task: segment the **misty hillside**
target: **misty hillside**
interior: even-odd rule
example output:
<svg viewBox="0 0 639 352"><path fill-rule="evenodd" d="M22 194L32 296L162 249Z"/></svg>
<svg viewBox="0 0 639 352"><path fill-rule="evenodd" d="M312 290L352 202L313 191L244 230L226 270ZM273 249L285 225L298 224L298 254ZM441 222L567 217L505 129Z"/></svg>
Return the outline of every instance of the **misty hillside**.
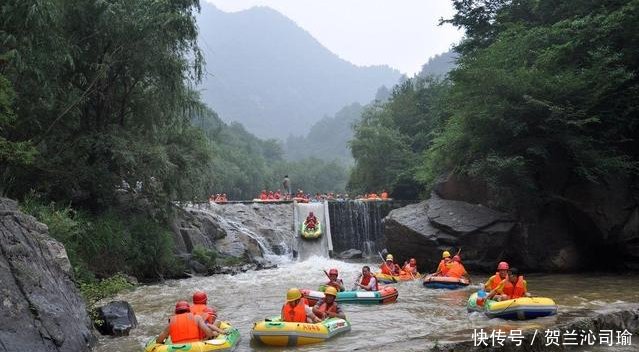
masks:
<svg viewBox="0 0 639 352"><path fill-rule="evenodd" d="M443 76L453 69L456 65L457 54L452 51L449 51L444 53L436 55L428 60L422 67L421 71L417 75L421 77L432 76Z"/></svg>
<svg viewBox="0 0 639 352"><path fill-rule="evenodd" d="M352 124L360 120L364 107L358 103L354 103L344 107L337 112L334 117L325 117L314 124L306 137L298 136L288 136L285 146L286 158L290 160L299 160L309 157L314 157L328 161L336 160L343 165L350 165L354 161L348 148L348 141L353 137Z"/></svg>
<svg viewBox="0 0 639 352"><path fill-rule="evenodd" d="M337 160L344 165L351 165L354 161L347 143L353 138L352 124L360 120L362 113L366 107L355 103L346 106L338 111L333 117L324 117L313 125L309 133L305 136L289 136L285 145L285 157L290 160L298 160L311 156L327 161ZM451 51L433 56L425 63L417 76L421 77L432 76L442 77L455 67L456 54ZM373 99L382 102L388 100L392 94L393 85L390 89L385 86L381 86Z"/></svg>
<svg viewBox="0 0 639 352"><path fill-rule="evenodd" d="M200 44L207 62L207 75L203 81L202 99L226 121L238 121L245 125L248 130L260 137L274 137L284 139L290 134L305 135L313 124L326 115L333 115L343 107L354 102L365 104L374 98L376 90L382 85L393 86L401 76L399 72L386 66L358 67L340 58L325 48L308 33L283 15L269 8L257 7L236 13L226 13L204 2L198 23L200 28Z"/></svg>

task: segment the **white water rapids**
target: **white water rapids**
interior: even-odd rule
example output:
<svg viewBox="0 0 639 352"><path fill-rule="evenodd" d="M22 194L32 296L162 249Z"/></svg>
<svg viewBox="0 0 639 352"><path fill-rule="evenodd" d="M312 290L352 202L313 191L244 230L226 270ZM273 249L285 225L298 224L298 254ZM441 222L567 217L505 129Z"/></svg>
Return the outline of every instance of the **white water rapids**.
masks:
<svg viewBox="0 0 639 352"><path fill-rule="evenodd" d="M479 313L467 314L465 306L466 299L478 286L456 291L424 289L419 282L398 283L399 297L396 303L380 306L344 305L348 319L352 322L352 331L325 343L296 348L300 351L421 351L437 343L471 340L472 328L497 329L545 329L578 316L586 316L595 312L639 302L639 281L636 276L550 275L532 275L527 278L530 291L536 295L553 297L559 306L559 312L557 316L521 322L486 318ZM349 287L361 269L362 263L350 263L319 257L312 257L305 261L284 263L275 269L242 273L236 276L218 275L171 281L161 284L145 286L116 297L130 302L135 310L140 326L127 337L101 337L95 351L142 351L144 344L162 330L177 300L189 300L193 291L200 288L209 294L209 302L218 308L219 319L229 321L240 330L242 340L237 351L266 351L283 350L254 345L250 339L250 330L256 321L278 314L289 287L315 288L326 280L323 269L337 268ZM487 277L474 277L475 283Z"/></svg>

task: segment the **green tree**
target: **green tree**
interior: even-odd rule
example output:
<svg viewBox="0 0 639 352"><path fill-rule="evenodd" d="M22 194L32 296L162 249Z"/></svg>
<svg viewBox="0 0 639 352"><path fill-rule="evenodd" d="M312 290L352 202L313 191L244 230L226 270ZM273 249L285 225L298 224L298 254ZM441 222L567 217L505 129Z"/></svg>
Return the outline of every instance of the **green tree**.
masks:
<svg viewBox="0 0 639 352"><path fill-rule="evenodd" d="M483 8L475 4L455 16L453 23L469 29L468 37L460 46L461 56L458 69L452 71L451 118L442 134L425 154L421 176L423 181L430 182L443 170L454 170L486 180L499 197L503 207L513 208L525 201L560 193L568 179L574 176L590 182L598 182L608 175L621 176L637 173L639 148L636 113L638 101L634 98L639 90L637 75L639 32L631 29L639 18L639 1L579 1L558 5L551 1L519 2L489 1L491 6ZM473 27L478 21L474 16L487 9L492 13L478 28Z"/></svg>

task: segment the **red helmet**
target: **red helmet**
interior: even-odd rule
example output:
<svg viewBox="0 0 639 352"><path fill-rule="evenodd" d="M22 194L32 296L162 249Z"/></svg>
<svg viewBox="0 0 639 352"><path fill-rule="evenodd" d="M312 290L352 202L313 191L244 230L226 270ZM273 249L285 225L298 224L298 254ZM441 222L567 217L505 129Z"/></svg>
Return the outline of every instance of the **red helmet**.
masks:
<svg viewBox="0 0 639 352"><path fill-rule="evenodd" d="M217 313L216 310L210 307L206 307L204 310L205 313L207 313L212 316L217 317Z"/></svg>
<svg viewBox="0 0 639 352"><path fill-rule="evenodd" d="M455 255L454 257L453 255L453 261L460 262L461 262L461 257L459 255Z"/></svg>
<svg viewBox="0 0 639 352"><path fill-rule="evenodd" d="M178 301L175 306L175 313L177 314L179 313L190 312L190 306L188 302L184 301Z"/></svg>
<svg viewBox="0 0 639 352"><path fill-rule="evenodd" d="M509 268L509 264L506 262L503 261L498 264L497 270L508 270Z"/></svg>
<svg viewBox="0 0 639 352"><path fill-rule="evenodd" d="M335 268L333 268L329 270L328 274L331 275L338 275L338 270Z"/></svg>
<svg viewBox="0 0 639 352"><path fill-rule="evenodd" d="M201 291L195 291L192 298L194 304L206 304L207 302L207 295L205 292Z"/></svg>

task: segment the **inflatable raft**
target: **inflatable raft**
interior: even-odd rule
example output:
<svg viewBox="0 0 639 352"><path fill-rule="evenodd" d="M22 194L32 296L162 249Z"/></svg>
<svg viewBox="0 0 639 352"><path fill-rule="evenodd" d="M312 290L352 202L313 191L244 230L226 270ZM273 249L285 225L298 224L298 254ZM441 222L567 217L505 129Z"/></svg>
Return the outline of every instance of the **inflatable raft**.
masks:
<svg viewBox="0 0 639 352"><path fill-rule="evenodd" d="M412 275L404 271L401 271L401 274L396 276L384 274L380 272L381 273L375 273L374 275L380 284L388 284L400 282L405 281L410 281L418 279L422 276L418 272L416 275Z"/></svg>
<svg viewBox="0 0 639 352"><path fill-rule="evenodd" d="M553 299L542 297L525 297L509 300L502 301L486 300L482 305L477 302L478 293L473 293L468 300L467 307L469 311L476 311L483 312L490 318L498 318L512 320L525 320L554 315L557 313L558 308Z"/></svg>
<svg viewBox="0 0 639 352"><path fill-rule="evenodd" d="M290 200L280 199L262 199L256 198L252 200L252 201L256 203L281 203L290 202Z"/></svg>
<svg viewBox="0 0 639 352"><path fill-rule="evenodd" d="M314 230L311 230L307 229L305 224L301 224L301 237L305 238L306 239L315 239L320 237L322 233L321 228L321 223L318 222Z"/></svg>
<svg viewBox="0 0 639 352"><path fill-rule="evenodd" d="M330 318L319 323L312 324L306 323L300 323L282 322L278 316L277 318L269 319L255 323L251 333L252 338L265 345L272 346L299 346L323 342L337 335L347 332L351 330L351 324L346 320L338 318Z"/></svg>
<svg viewBox="0 0 639 352"><path fill-rule="evenodd" d="M163 344L156 343L156 336L146 344L144 351L147 352L161 352L184 351L198 352L219 351L231 351L235 349L240 339L240 334L238 330L226 322L221 322L220 328L225 329L229 329L229 333L221 335L213 339L183 343L185 342L175 344L171 343L170 338Z"/></svg>
<svg viewBox="0 0 639 352"><path fill-rule="evenodd" d="M336 298L336 302L341 303L366 304L384 304L396 302L398 296L398 292L396 288L391 286L386 286L377 291L350 291L338 292ZM320 291L301 289L302 293L310 305L314 305L318 301L324 298L324 293Z"/></svg>
<svg viewBox="0 0 639 352"><path fill-rule="evenodd" d="M424 278L423 282L423 286L427 288L440 289L448 289L452 290L466 287L470 284L468 280L464 278L458 278L438 276L433 276L429 275Z"/></svg>

